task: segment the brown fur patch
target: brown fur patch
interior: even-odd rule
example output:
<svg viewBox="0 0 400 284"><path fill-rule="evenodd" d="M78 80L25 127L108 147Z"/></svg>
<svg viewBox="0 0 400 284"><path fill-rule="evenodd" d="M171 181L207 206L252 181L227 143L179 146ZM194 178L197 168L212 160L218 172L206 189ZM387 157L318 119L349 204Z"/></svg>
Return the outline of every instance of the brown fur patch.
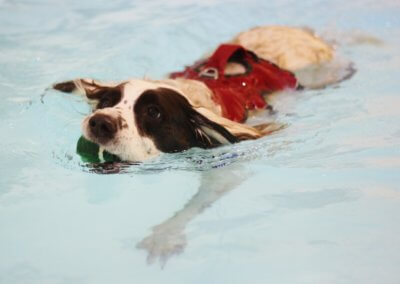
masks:
<svg viewBox="0 0 400 284"><path fill-rule="evenodd" d="M152 139L159 150L163 152L179 152L193 147L206 148L212 148L218 146L227 141L231 143L240 141L224 127L210 120L198 112L193 108L185 97L173 90L165 88L157 88L159 89L145 91L139 98L134 107L134 112L135 118L139 132L142 136L146 136Z"/></svg>
<svg viewBox="0 0 400 284"><path fill-rule="evenodd" d="M65 82L57 83L53 85L53 88L59 91L69 93L74 92L72 91L76 90L76 86L74 82L72 81L67 81Z"/></svg>

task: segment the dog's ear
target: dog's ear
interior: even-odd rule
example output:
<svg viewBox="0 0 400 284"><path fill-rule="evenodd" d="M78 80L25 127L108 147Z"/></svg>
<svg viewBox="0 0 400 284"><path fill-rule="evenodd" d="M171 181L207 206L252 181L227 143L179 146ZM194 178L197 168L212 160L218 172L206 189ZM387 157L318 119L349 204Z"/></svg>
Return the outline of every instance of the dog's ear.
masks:
<svg viewBox="0 0 400 284"><path fill-rule="evenodd" d="M192 125L192 129L196 138L202 143L202 148L212 148L221 145L230 144L235 143L241 141L223 126L209 119L205 116L193 109L191 112L191 116L190 121Z"/></svg>
<svg viewBox="0 0 400 284"><path fill-rule="evenodd" d="M145 115L140 115L139 108L143 108L147 104L154 105L158 105L164 114L160 114L161 119L165 118L163 128L155 124L146 127L140 126L139 129L147 129L148 134L153 137L158 136L156 144L160 144L161 150L167 152L171 151L164 145L174 145L173 151L181 151L192 147L211 148L222 145L235 143L240 141L247 140L256 139L269 134L282 128L282 125L274 123L265 124L254 127L235 122L231 120L224 118L205 107L197 107L190 103L188 99L173 89L162 88L154 90L150 90L142 94L135 107L136 109L137 120L144 124L146 120Z"/></svg>
<svg viewBox="0 0 400 284"><path fill-rule="evenodd" d="M235 122L217 115L207 109L203 108L196 108L196 111L206 117L215 124L224 129L233 136L235 137L236 141L240 141L257 139L270 134L281 129L285 127L284 125L277 123L271 122L273 123L267 123L260 125L255 126L251 126L240 123Z"/></svg>
<svg viewBox="0 0 400 284"><path fill-rule="evenodd" d="M250 126L235 122L217 115L211 111L205 108L197 108L189 105L190 118L191 126L197 139L199 139L202 143L201 148L212 148L221 145L230 144L246 140L250 140L257 139L270 134L283 128L284 128L284 125L272 122L254 126Z"/></svg>
<svg viewBox="0 0 400 284"><path fill-rule="evenodd" d="M105 83L101 82L91 79L74 79L76 80L67 81L54 84L52 87L56 90L67 93L76 93L84 97L95 108L101 108L107 106L115 105L121 98L123 84Z"/></svg>
<svg viewBox="0 0 400 284"><path fill-rule="evenodd" d="M183 151L193 147L206 148L212 148L220 145L238 142L239 140L226 129L222 126L197 111L190 103L187 98L176 90L169 88L159 88L148 90L141 94L135 103L134 110L135 119L139 133L143 136L151 137L159 150L170 153Z"/></svg>

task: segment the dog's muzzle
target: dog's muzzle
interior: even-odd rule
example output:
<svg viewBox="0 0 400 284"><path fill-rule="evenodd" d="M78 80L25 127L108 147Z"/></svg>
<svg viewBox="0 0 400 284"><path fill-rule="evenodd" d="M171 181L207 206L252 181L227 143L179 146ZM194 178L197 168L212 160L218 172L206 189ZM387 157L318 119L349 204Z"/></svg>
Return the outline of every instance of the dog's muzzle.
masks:
<svg viewBox="0 0 400 284"><path fill-rule="evenodd" d="M96 142L101 144L105 144L114 138L118 130L116 122L113 118L104 114L95 114L89 119L88 124L88 128L90 135L95 141Z"/></svg>

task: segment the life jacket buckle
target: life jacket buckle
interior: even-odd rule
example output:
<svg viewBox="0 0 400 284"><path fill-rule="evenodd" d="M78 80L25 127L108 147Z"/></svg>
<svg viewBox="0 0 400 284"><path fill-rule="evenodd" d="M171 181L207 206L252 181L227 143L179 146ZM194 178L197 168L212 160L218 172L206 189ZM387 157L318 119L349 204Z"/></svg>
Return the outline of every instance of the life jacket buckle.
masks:
<svg viewBox="0 0 400 284"><path fill-rule="evenodd" d="M219 74L217 69L213 67L208 67L201 71L199 74L202 77L211 78L215 80L218 80Z"/></svg>

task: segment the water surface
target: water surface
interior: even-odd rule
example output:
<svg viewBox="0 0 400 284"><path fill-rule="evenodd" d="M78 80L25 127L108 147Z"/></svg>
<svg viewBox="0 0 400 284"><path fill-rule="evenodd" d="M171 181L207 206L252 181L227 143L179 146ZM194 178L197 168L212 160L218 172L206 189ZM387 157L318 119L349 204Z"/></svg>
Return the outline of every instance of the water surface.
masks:
<svg viewBox="0 0 400 284"><path fill-rule="evenodd" d="M400 236L400 4L396 0L374 1L214 1L98 1L0 0L0 195L0 283L285 283L399 283ZM279 95L276 99L277 120L289 124L285 130L263 139L208 151L193 150L183 154L166 155L153 162L131 167L121 174L103 175L91 173L75 153L75 145L80 133L80 121L90 109L78 98L45 89L54 82L79 77L90 77L107 80L119 80L135 77L161 78L171 71L178 70L237 33L255 25L281 24L310 27L335 43L339 52L354 62L358 71L352 79L326 89Z"/></svg>

